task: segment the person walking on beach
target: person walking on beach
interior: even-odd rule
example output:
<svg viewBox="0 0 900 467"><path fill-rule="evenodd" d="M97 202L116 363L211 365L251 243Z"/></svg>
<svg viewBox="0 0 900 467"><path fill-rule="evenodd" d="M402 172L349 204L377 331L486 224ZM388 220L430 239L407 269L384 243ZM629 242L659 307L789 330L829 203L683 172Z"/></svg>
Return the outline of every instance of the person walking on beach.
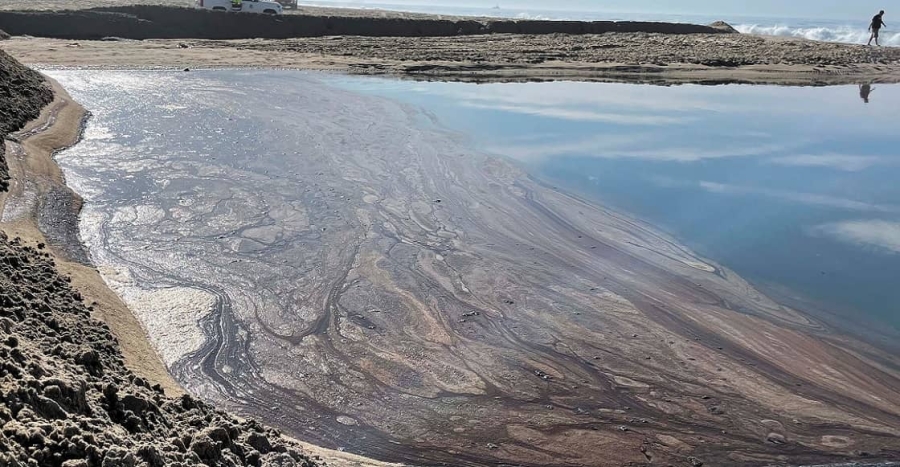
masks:
<svg viewBox="0 0 900 467"><path fill-rule="evenodd" d="M872 33L867 45L871 45L872 40L874 39L876 46L880 45L878 41L879 36L879 32L882 27L887 25L883 21L884 10L881 10L877 15L873 17L872 21L869 27L869 29Z"/></svg>

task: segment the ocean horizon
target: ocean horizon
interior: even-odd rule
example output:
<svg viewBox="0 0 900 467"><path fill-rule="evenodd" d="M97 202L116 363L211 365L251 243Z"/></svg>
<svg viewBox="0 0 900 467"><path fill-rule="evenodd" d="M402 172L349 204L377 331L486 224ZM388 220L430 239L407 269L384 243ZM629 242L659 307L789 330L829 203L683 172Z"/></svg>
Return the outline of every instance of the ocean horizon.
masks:
<svg viewBox="0 0 900 467"><path fill-rule="evenodd" d="M579 21L658 21L684 23L707 24L717 21L725 21L742 33L804 38L817 41L864 44L869 40L868 24L871 19L864 16L857 18L810 19L783 17L722 15L674 14L647 12L628 12L609 10L594 10L590 11L519 8L505 8L498 4L493 7L467 7L440 5L343 2L320 2L301 2L309 6L364 9L443 15L487 17L538 20ZM900 46L900 32L883 31L881 35L881 46Z"/></svg>

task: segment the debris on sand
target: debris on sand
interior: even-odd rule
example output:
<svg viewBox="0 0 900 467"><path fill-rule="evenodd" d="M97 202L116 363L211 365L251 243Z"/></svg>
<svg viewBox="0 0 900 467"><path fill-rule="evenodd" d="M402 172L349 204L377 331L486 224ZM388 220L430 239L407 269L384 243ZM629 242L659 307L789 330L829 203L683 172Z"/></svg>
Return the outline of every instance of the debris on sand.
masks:
<svg viewBox="0 0 900 467"><path fill-rule="evenodd" d="M784 435L777 433L768 433L766 440L770 443L778 445L785 444L787 441Z"/></svg>
<svg viewBox="0 0 900 467"><path fill-rule="evenodd" d="M729 24L724 21L716 21L708 25L713 28L727 33L735 34L739 34L741 33Z"/></svg>

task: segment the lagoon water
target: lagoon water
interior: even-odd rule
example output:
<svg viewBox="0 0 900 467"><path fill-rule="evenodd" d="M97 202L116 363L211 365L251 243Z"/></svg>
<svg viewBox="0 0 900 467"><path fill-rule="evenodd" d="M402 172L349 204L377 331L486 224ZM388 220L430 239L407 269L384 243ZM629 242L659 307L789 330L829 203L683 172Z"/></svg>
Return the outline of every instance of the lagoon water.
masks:
<svg viewBox="0 0 900 467"><path fill-rule="evenodd" d="M421 82L324 75L285 71L210 71L158 74L160 83L183 90L176 93L158 91L146 96L158 104L170 96L196 94L215 101L214 92L240 82L253 82L247 92L311 83L323 89L335 89L401 101L432 120L426 124L453 132L473 149L513 159L536 178L655 224L702 254L729 267L780 298L849 324L900 328L900 218L900 136L896 133L900 86L881 85L798 88L735 86L689 86L667 87L595 83L522 83L480 84ZM148 82L147 72L51 71L88 108L106 109L101 125L120 129L114 134L89 132L85 147L95 152L116 151L138 142L151 151L178 151L178 137L197 139L191 132L244 122L255 139L239 144L270 144L260 135L278 136L277 121L252 131L254 109L228 109L235 122L201 121L180 102L156 105L156 114L134 115L115 106L122 99L136 99L98 82ZM75 181L80 168L64 154L60 162ZM167 123L158 127L131 128L141 121ZM107 201L115 206L117 193L106 192ZM291 149L280 146L276 157Z"/></svg>
<svg viewBox="0 0 900 467"><path fill-rule="evenodd" d="M728 266L774 295L804 302L804 307L831 314L839 321L900 328L900 290L895 286L900 270L900 141L897 131L900 86L868 85L815 88L737 86L697 86L662 87L593 83L519 83L489 84L433 83L345 78L332 78L330 82L344 88L401 100L430 112L437 121L467 137L476 148L512 158L540 178L646 220L666 230L697 251Z"/></svg>
<svg viewBox="0 0 900 467"><path fill-rule="evenodd" d="M683 391L682 381L736 381L734 390L754 390L740 374L758 363L733 349L729 338L704 333L707 317L727 335L763 335L745 313L782 318L785 338L762 350L784 349L791 364L815 356L835 368L857 368L820 351L826 345L791 330L794 326L817 334L824 329L761 298L742 281L631 218L638 217L665 230L701 254L740 273L766 292L889 349L896 345L900 235L900 195L893 116L900 99L900 88L877 85L868 88L662 87L591 83L455 84L348 77L286 71L131 72L66 70L49 72L92 113L82 142L56 156L69 184L84 198L80 234L102 276L134 311L169 370L189 392L327 446L418 465L545 465L597 465L593 454L571 444L565 426L597 426L600 430L580 430L582 445L594 447L619 425L641 420L678 420L641 403L650 381L667 396ZM501 459L486 443L515 442L509 430L524 418L545 428L546 438L521 444L527 451ZM675 316L671 338L640 338L655 328L639 322L644 317ZM761 413L728 411L725 426ZM696 432L706 440L724 433L716 426ZM548 187L615 209L599 209ZM711 365L691 356L693 352L722 361ZM697 329L681 322L693 315L700 317ZM695 345L700 334L711 349ZM721 374L734 364L742 371Z"/></svg>

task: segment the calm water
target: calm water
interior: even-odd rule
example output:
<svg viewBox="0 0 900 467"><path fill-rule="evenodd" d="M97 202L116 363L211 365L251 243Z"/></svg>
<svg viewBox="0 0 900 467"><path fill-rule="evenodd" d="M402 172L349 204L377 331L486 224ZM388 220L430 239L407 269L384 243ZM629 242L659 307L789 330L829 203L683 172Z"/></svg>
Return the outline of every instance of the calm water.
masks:
<svg viewBox="0 0 900 467"><path fill-rule="evenodd" d="M465 84L461 83L432 83L271 71L158 73L149 81L144 73L109 73L61 71L51 73L92 108L121 113L122 137L117 142L142 164L150 163L146 155L131 154L138 143L167 154L184 150L183 143L164 136L188 129L213 141L223 125L246 120L238 108L222 108L220 118L197 114L179 98L181 94L213 100L223 83L247 81L247 105L254 105L268 88L290 88L337 89L400 101L432 119L429 124L448 129L476 150L489 152L517 161L535 177L646 220L662 228L702 254L733 269L757 285L786 299L800 301L818 313L834 314L844 322L900 328L900 190L900 138L896 131L900 114L900 86L872 85L865 103L859 87L797 88L734 86L689 86L667 87L590 83ZM154 110L161 115L146 125L135 123L119 102L131 92L126 84L136 86L153 99L173 101ZM246 151L273 144L272 135L290 152L291 140L274 130L240 140ZM106 135L92 138L102 144ZM277 106L265 111L280 113Z"/></svg>
<svg viewBox="0 0 900 467"><path fill-rule="evenodd" d="M519 447L546 433L563 435L521 455L574 451L568 440L559 450L543 449L574 434L604 444L610 439L602 430L643 419L642 407L627 413L618 409L644 399L648 381L694 382L693 370L660 371L662 363L635 364L645 349L660 363L675 341L628 345L621 357L607 349L638 326L625 298L603 288L610 270L615 288L647 297L651 307L671 296L690 307L719 308L702 293L678 296L688 278L707 281L707 267L644 234L629 244L662 254L666 262L629 252L592 272L590 261L629 241L605 230L625 223L567 225L565 214L600 215L561 201L559 218L515 199L529 197L531 183L522 183L517 172L480 152L516 161L536 177L657 223L694 247L783 295L804 294L853 320L897 324L892 278L897 278L900 223L893 121L900 88L877 87L864 105L857 88L795 89L732 87L659 87L555 83L487 86L364 79L285 71L134 72L69 70L50 73L93 113L82 143L56 156L69 182L84 198L80 232L104 278L134 310L170 371L193 394L258 417L309 439L389 459L485 465L492 449L475 447L526 425ZM444 294L450 287L487 303L508 295L527 303L488 321L492 306L458 305ZM551 368L577 367L583 384L554 384L529 361ZM629 376L615 377L604 367L582 365L588 355L619 361ZM458 317L460 338L443 338L440 322ZM652 263L677 272L657 275L648 287L638 279L654 275ZM552 249L527 253L522 250L541 241ZM577 232L612 240L575 241ZM483 367L497 378L484 379L472 368ZM712 375L713 355L698 375ZM565 369L558 381L576 381Z"/></svg>
<svg viewBox="0 0 900 467"><path fill-rule="evenodd" d="M708 87L702 86L659 87L593 83L459 84L336 78L330 82L348 89L398 99L422 108L480 148L519 161L536 176L642 218L665 229L696 250L728 266L773 293L814 302L817 309L825 309L851 321L900 328L900 177L900 136L896 131L900 114L900 86L872 85L865 103L860 87L796 88L733 86Z"/></svg>

